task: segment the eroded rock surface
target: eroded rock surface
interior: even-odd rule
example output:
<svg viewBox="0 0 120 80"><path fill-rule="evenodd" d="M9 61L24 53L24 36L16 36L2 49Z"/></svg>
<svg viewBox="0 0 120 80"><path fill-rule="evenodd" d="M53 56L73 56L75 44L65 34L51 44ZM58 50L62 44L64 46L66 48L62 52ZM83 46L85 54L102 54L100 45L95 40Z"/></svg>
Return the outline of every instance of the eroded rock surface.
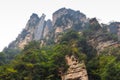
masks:
<svg viewBox="0 0 120 80"><path fill-rule="evenodd" d="M75 56L66 56L66 60L69 67L67 71L67 73L66 71L62 77L62 80L88 80L88 77L86 67L84 63L84 62L81 61L80 63L75 57Z"/></svg>

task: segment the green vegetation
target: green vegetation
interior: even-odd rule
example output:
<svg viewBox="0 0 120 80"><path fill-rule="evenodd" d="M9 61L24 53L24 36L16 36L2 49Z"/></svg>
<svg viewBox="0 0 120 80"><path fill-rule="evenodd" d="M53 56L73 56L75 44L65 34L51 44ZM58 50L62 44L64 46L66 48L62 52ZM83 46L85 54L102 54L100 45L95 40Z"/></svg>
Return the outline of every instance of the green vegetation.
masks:
<svg viewBox="0 0 120 80"><path fill-rule="evenodd" d="M1 52L0 53L0 65L2 65L6 63L6 57L7 57L5 53Z"/></svg>
<svg viewBox="0 0 120 80"><path fill-rule="evenodd" d="M61 80L60 74L61 75L66 71L69 66L66 63L65 56L67 55L72 56L70 55L74 55L81 61L86 59L86 55L84 54L80 51L82 46L78 45L78 43L81 43L83 40L82 36L80 36L77 32L73 31L69 31L68 33L65 33L61 40L60 44L57 44L53 46L51 46L40 48L40 43L35 41L31 42L27 45L26 45L24 49L21 53L16 56L14 60L12 60L10 64L7 64L0 67L0 79L3 80L36 80ZM72 34L69 34L70 33ZM66 37L68 38L65 38Z"/></svg>
<svg viewBox="0 0 120 80"><path fill-rule="evenodd" d="M87 67L89 78L91 80L120 80L119 76L120 74L120 61L118 60L120 55L116 55L115 51L114 50L116 49L112 49L112 47L110 52L109 49L106 49L106 50L102 52L102 54L97 57L94 58L89 61L88 60ZM118 52L119 54L120 49L120 47ZM113 55L110 53L114 53L114 55Z"/></svg>
<svg viewBox="0 0 120 80"><path fill-rule="evenodd" d="M91 35L89 32L85 34L79 34L78 32L71 30L67 31L69 32L64 33L60 40L60 41L58 44L47 46L40 48L40 43L35 41L30 42L29 44L25 46L24 50L22 50L20 54L17 54L14 58L9 64L5 64L7 61L6 57L9 55L1 52L0 55L0 80L61 80L61 78L60 76L67 70L69 66L66 63L65 56L68 55L70 56L73 55L80 61L84 61L86 65L88 73L89 79L90 80L120 80L120 47L109 47L100 52L100 55L97 55L97 51L87 42L87 36ZM92 31L92 30L88 29L91 33ZM95 28L93 28L93 29L93 32Z"/></svg>

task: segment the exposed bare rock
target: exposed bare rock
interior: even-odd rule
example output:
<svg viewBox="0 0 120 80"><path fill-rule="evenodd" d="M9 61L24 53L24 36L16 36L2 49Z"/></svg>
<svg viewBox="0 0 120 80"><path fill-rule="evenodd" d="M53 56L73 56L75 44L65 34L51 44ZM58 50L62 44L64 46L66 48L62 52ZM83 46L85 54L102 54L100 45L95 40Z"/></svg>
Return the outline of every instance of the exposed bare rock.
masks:
<svg viewBox="0 0 120 80"><path fill-rule="evenodd" d="M38 17L38 15L34 13L30 16L30 18L27 23L26 26L21 33L22 34L19 34L15 41L14 41L7 47L10 48L14 48L14 49L16 48L23 49L25 45L26 45L30 42L34 40L39 41L40 41L45 44L51 44L52 42L55 43L53 42L58 42L61 35L63 33L69 29L73 29L79 31L81 31L84 27L88 21L85 15L79 11L75 11L71 9L62 8L57 11L53 13L53 19L52 21L50 20L45 21L45 16L43 13L41 17ZM48 42L49 41L51 42Z"/></svg>
<svg viewBox="0 0 120 80"><path fill-rule="evenodd" d="M46 23L45 27L44 28L43 34L43 38L48 40L50 36L50 34L53 29L52 25L52 21L51 20L47 20Z"/></svg>
<svg viewBox="0 0 120 80"><path fill-rule="evenodd" d="M17 46L18 44L18 48L23 49L24 49L24 46L28 44L31 40L32 42L32 35L31 34L27 34L25 38L19 42L18 42Z"/></svg>
<svg viewBox="0 0 120 80"><path fill-rule="evenodd" d="M59 26L60 28L61 25L65 27L69 26L68 25L72 27L73 27L74 24L76 24L76 25L83 22L83 23L87 22L86 16L82 13L78 11L71 10L71 9L62 8L57 11L53 13L53 26L57 26L55 27ZM79 26L80 28L80 25Z"/></svg>
<svg viewBox="0 0 120 80"><path fill-rule="evenodd" d="M109 26L109 30L112 34L113 33L117 34L118 30L119 25L120 27L120 22L112 22L112 24L111 22Z"/></svg>
<svg viewBox="0 0 120 80"><path fill-rule="evenodd" d="M94 33L88 41L88 43L94 47L97 51L98 55L99 53L100 52L106 48L112 45L118 44L118 42L117 41L110 38L109 38L107 33L104 33L100 31L98 31Z"/></svg>
<svg viewBox="0 0 120 80"><path fill-rule="evenodd" d="M39 20L39 18L37 14L33 13L30 17L30 18L27 23L25 29L28 30L31 28L32 28L38 24Z"/></svg>
<svg viewBox="0 0 120 80"><path fill-rule="evenodd" d="M45 15L43 13L42 15L37 26L35 27L34 34L34 40L36 40L37 41L41 39L43 35L43 32L45 24L45 20L43 19L45 19Z"/></svg>
<svg viewBox="0 0 120 80"><path fill-rule="evenodd" d="M109 25L102 25L102 28L101 26L97 20L96 18L88 19L86 17L86 15L85 15L79 11L77 11L70 9L62 8L60 9L53 13L53 17L52 21L50 20L45 21L45 16L43 13L41 17L40 18L37 14L33 13L30 17L30 18L27 23L25 27L21 33L22 34L19 34L15 41L9 44L8 48L15 49L20 48L18 49L23 49L25 45L26 45L30 42L34 40L39 41L41 41L41 45L44 45L53 43L57 43L61 37L63 33L64 33L70 29L72 29L78 31L80 33L82 33L82 31L89 27L89 28L94 29L94 32L88 37L90 37L88 41L98 52L108 46L112 44L117 43L111 39L107 40L106 41L107 35L102 32L102 29L105 28L107 32L116 33L114 34L118 33L118 28L120 25L120 23L118 22L114 22ZM119 35L118 38L120 38ZM119 33L120 35L120 30ZM105 27L106 26L108 27Z"/></svg>
<svg viewBox="0 0 120 80"><path fill-rule="evenodd" d="M54 31L54 36L55 42L56 42L60 41L58 40L60 35L62 34L60 33L63 33L68 30L71 29L78 31L79 31L83 30L85 26L88 22L88 20L87 20L85 15L79 11L75 11L70 9L62 8L60 9L54 13L53 14L53 25L55 32Z"/></svg>
<svg viewBox="0 0 120 80"><path fill-rule="evenodd" d="M53 26L55 24L56 20L62 16L63 15L68 13L66 8L62 8L60 9L54 13L53 14Z"/></svg>
<svg viewBox="0 0 120 80"><path fill-rule="evenodd" d="M63 28L59 27L57 27L55 31L55 33L59 33L63 32Z"/></svg>
<svg viewBox="0 0 120 80"><path fill-rule="evenodd" d="M84 62L80 62L74 57L76 56L66 56L66 60L69 67L67 71L68 72L66 72L61 76L62 78L62 80L88 80L88 77L86 69Z"/></svg>
<svg viewBox="0 0 120 80"><path fill-rule="evenodd" d="M45 15L44 14L39 18L37 14L33 13L30 17L30 18L27 23L25 29L22 29L24 30L20 33L22 34L19 34L15 41L14 41L7 47L13 49L20 48L18 49L23 49L25 45L26 45L30 42L34 40L38 40L37 41L42 39L43 35L43 32L45 24L45 20L43 19L45 19Z"/></svg>

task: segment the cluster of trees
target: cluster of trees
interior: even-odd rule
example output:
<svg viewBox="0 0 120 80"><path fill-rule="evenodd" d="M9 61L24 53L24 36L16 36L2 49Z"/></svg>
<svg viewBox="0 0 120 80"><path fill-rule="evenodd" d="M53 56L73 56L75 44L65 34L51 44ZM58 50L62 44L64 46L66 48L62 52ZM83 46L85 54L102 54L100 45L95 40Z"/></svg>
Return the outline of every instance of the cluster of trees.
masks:
<svg viewBox="0 0 120 80"><path fill-rule="evenodd" d="M120 72L120 47L114 48L116 47L110 47L108 48L107 48L100 53L100 55L93 58L89 61L87 63L87 67L89 78L91 80L120 80L120 76L119 78Z"/></svg>
<svg viewBox="0 0 120 80"><path fill-rule="evenodd" d="M67 31L69 32L63 34L63 36L58 44L53 45L40 48L40 43L35 41L31 42L27 45L25 46L24 50L19 53L21 54L17 54L14 58L9 64L5 64L6 62L6 58L7 54L1 52L0 55L0 80L61 80L61 78L60 76L66 71L69 66L66 63L65 59L65 55L70 55L68 56L74 55L79 61L84 60L87 68L89 79L90 80L120 80L120 57L120 47L115 48L113 47L106 48L105 50L100 53L100 55L97 55L97 51L89 44L88 43L85 34L79 34L78 32L71 30ZM95 27L94 29L96 29Z"/></svg>
<svg viewBox="0 0 120 80"><path fill-rule="evenodd" d="M0 66L0 79L3 80L61 80L61 75L67 70L68 66L66 63L65 56L66 55L70 55L68 56L74 55L80 60L84 60L86 59L86 55L82 53L82 49L81 45L83 45L83 41L86 45L86 41L85 43L84 40L77 32L73 31L69 31L68 33L64 34L64 35L61 40L60 43L52 46L49 46L40 48L40 43L35 41L31 42L27 45L25 47L23 51L19 54L8 64L7 64ZM3 58L0 59L4 60Z"/></svg>
<svg viewBox="0 0 120 80"><path fill-rule="evenodd" d="M120 47L111 46L107 48L106 48L102 51L98 54L100 55L94 55L91 59L90 57L89 59L90 55L87 55L87 58L86 65L89 78L89 80L120 80L120 76L119 78L120 72L120 56L119 58L120 54ZM96 36L101 36L103 40L103 42L111 40L116 41L118 40L116 39L118 39L116 34L111 33L106 30L103 30L104 26L102 29L101 26L98 24L89 24L87 28L87 30L86 28L83 32L84 37L89 40L89 39L93 39ZM91 54L95 54L96 53L95 51ZM88 51L90 51L89 49ZM86 53L88 53L87 51Z"/></svg>

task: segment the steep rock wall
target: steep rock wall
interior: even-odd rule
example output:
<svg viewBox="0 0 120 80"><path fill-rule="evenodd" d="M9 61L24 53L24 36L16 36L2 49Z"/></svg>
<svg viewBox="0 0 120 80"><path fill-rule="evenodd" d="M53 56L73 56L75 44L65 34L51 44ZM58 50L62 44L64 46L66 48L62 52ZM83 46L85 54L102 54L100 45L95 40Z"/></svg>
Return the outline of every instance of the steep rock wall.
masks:
<svg viewBox="0 0 120 80"><path fill-rule="evenodd" d="M64 58L66 58L67 63L69 67L67 71L68 72L66 72L61 76L62 80L88 80L88 77L86 68L84 62L80 62L74 57L76 56L71 55L73 56L68 56L68 55Z"/></svg>

